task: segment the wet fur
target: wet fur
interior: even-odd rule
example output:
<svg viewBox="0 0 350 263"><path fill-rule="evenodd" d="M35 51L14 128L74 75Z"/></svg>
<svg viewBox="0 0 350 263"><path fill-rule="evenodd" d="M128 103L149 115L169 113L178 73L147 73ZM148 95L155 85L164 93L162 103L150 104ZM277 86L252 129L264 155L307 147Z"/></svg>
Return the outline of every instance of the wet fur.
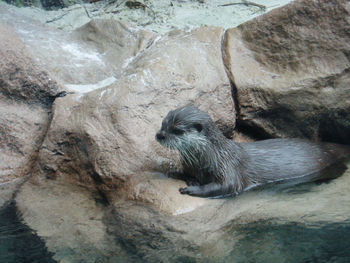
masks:
<svg viewBox="0 0 350 263"><path fill-rule="evenodd" d="M178 150L182 161L185 178L190 186L180 189L181 193L195 196L208 197L231 195L236 195L247 189L264 184L313 174L335 163L340 159L348 157L350 153L350 148L342 145L327 143L315 143L300 139L272 139L248 143L237 143L225 137L206 113L193 106L185 106L169 112L163 121L161 130L156 135L157 141L168 148Z"/></svg>

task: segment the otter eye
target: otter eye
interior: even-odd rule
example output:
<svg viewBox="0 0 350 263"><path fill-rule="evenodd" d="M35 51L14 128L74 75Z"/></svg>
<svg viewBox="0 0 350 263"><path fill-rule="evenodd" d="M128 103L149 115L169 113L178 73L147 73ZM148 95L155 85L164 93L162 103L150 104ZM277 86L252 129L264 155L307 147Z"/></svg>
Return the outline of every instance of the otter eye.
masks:
<svg viewBox="0 0 350 263"><path fill-rule="evenodd" d="M176 128L175 127L172 131L173 134L177 135L181 135L185 132L183 130Z"/></svg>
<svg viewBox="0 0 350 263"><path fill-rule="evenodd" d="M202 124L199 123L195 123L194 125L193 123L193 127L199 132L201 132L203 128Z"/></svg>

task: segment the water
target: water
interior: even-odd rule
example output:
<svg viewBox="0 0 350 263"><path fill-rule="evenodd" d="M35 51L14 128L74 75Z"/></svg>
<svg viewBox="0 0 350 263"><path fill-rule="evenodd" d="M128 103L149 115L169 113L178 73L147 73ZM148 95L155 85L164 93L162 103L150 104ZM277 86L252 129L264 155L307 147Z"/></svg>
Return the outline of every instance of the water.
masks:
<svg viewBox="0 0 350 263"><path fill-rule="evenodd" d="M250 262L259 263L284 263L346 263L350 262L350 222L323 224L308 226L296 223L278 224L270 222L259 222L242 226L236 226L234 231L244 236L234 247L227 262L244 263Z"/></svg>
<svg viewBox="0 0 350 263"><path fill-rule="evenodd" d="M0 209L0 263L52 263L57 262L52 259L52 254L47 251L45 244L42 239L35 234L29 227L22 223L21 219L17 211L14 200Z"/></svg>
<svg viewBox="0 0 350 263"><path fill-rule="evenodd" d="M236 243L231 252L224 262L243 263L253 262L256 263L323 263L350 263L350 222L323 224L308 226L296 223L278 224L271 221L261 221L253 224L243 225L231 224L230 229L233 235L242 235L243 237ZM22 223L16 211L15 203L13 202L0 210L0 262L13 263L22 263L41 262L46 263L57 262L52 259L52 254L48 252L42 239L39 238L29 227ZM196 262L195 259L177 257L176 262ZM204 260L204 262L218 262L215 260ZM107 258L101 262L108 262Z"/></svg>

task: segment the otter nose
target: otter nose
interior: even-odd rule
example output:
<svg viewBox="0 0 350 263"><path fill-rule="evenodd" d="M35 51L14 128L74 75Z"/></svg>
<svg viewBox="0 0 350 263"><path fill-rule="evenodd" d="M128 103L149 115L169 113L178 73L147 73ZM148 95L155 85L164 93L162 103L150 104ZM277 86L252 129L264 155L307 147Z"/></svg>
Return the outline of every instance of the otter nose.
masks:
<svg viewBox="0 0 350 263"><path fill-rule="evenodd" d="M156 138L158 141L166 139L165 138L164 132L160 131L156 134Z"/></svg>

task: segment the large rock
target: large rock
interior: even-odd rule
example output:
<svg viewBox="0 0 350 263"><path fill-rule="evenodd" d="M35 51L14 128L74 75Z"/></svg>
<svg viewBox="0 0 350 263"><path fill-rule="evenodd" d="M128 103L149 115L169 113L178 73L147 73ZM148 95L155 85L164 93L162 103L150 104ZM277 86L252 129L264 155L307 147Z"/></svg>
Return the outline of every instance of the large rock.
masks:
<svg viewBox="0 0 350 263"><path fill-rule="evenodd" d="M50 78L47 72L40 69L29 55L25 47L19 38L11 29L0 26L0 55L1 59L0 64L0 134L0 185L1 189L0 198L0 206L8 199L15 188L30 171L33 165L49 125L52 104L54 100L58 95L58 87L55 81Z"/></svg>
<svg viewBox="0 0 350 263"><path fill-rule="evenodd" d="M70 94L55 100L51 124L39 155L38 165L35 170L36 175L30 182L23 186L16 199L25 221L45 240L49 250L55 253L55 259L70 262L93 262L121 256L125 250L124 233L117 234L122 229L115 229L117 222L122 226L136 212L133 203L140 203L148 207L130 223L138 225L141 219L140 228L130 226L130 234L143 229L142 224L150 225L145 218L159 216L161 220L155 231L162 237L162 231L167 229L166 221L174 215L180 215L212 202L208 200L180 195L178 189L184 186L184 182L168 178L165 174L177 161L177 155L165 149L154 140L155 134L160 127L162 119L170 110L192 102L210 113L227 134L231 134L235 121L235 113L231 95L231 88L223 66L220 45L224 31L219 28L202 28L191 32L174 31L160 39L131 60L120 79L106 87L87 93ZM164 233L165 245L174 242L171 229L177 229L179 225L187 221L175 221L175 225L169 224L170 233ZM176 234L177 245L183 241L190 246L193 239L183 238L180 234ZM143 235L138 235L131 243L139 242ZM75 246L79 243L82 251L92 251L84 254ZM204 242L200 237L195 246ZM125 217L115 211L125 211ZM165 253L153 260L166 257ZM105 48L111 51L106 41ZM188 255L192 257L192 252L186 251ZM190 229L192 225L187 225L185 229ZM215 204L223 201L213 201ZM126 204L121 200L128 200ZM50 211L55 211L53 216Z"/></svg>
<svg viewBox="0 0 350 263"><path fill-rule="evenodd" d="M56 101L50 129L40 153L39 166L42 173L45 177L84 185L102 196L103 199L113 200L116 195L123 193L128 198L150 202L171 213L176 213L193 209L191 202L200 204L204 202L178 194L178 189L183 183L164 180L164 173L176 162L175 158L156 142L154 138L163 118L170 110L182 105L193 103L210 112L220 125L229 133L234 126L235 118L229 82L222 63L220 45L223 30L219 28L203 28L190 32L175 31L164 37L131 61L122 78L108 87L84 94L69 95Z"/></svg>
<svg viewBox="0 0 350 263"><path fill-rule="evenodd" d="M279 233L284 226L289 224L301 226L305 231L333 224L343 224L349 228L350 210L347 204L350 200L350 195L346 193L350 183L350 175L349 170L343 176L331 182L318 185L313 184L290 188L284 188L272 187L263 191L251 191L233 199L219 200L207 200L204 205L191 212L175 216L170 216L142 204L134 202L115 204L113 210L106 215L107 232L114 237L116 241L123 240L123 248L130 253L129 257L137 258L141 262L145 261L150 262L243 262L249 257L253 257L252 262L271 262L266 259L266 254L280 262L290 258L290 262L295 262L296 255L289 253L299 246L290 243L298 234L289 231L280 240L271 238ZM313 253L305 249L305 244L300 240L301 254L306 258L312 259ZM245 244L240 244L241 240L247 239L260 233L266 236ZM335 229L331 229L322 246L327 247L327 241L333 233L334 236ZM275 230L262 230L271 227L275 226ZM317 237L312 242L320 242ZM239 254L247 256L239 259ZM345 252L340 250L338 254L342 255ZM318 244L312 243L316 246L310 249L316 248ZM258 247L252 247L255 243ZM321 256L315 255L316 259ZM259 256L263 253L265 257ZM345 242L349 243L348 238ZM255 257L250 253L254 253Z"/></svg>
<svg viewBox="0 0 350 263"><path fill-rule="evenodd" d="M321 140L350 143L350 62L349 58L350 50L350 7L348 1L316 1L298 0L284 7L272 11L262 16L227 31L224 44L225 54L225 64L229 70L231 80L236 90L236 98L239 110L238 126L243 130L251 131L259 137L304 137Z"/></svg>

